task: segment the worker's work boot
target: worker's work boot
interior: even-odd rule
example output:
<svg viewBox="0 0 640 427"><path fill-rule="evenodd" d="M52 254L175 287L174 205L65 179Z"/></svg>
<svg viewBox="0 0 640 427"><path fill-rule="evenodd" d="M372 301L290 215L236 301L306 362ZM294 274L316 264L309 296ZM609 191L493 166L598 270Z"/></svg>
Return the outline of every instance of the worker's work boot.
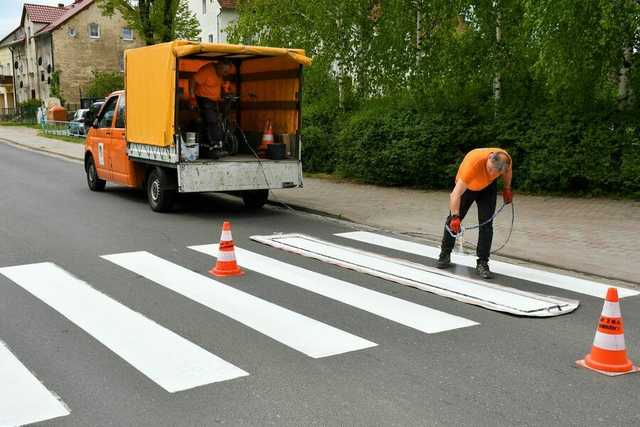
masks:
<svg viewBox="0 0 640 427"><path fill-rule="evenodd" d="M486 279L490 279L494 278L494 276L492 272L491 272L489 268L488 261L477 260L476 272L481 278Z"/></svg>
<svg viewBox="0 0 640 427"><path fill-rule="evenodd" d="M445 269L450 267L451 266L451 262L450 257L451 252L446 250L442 249L436 264L436 267L440 269Z"/></svg>

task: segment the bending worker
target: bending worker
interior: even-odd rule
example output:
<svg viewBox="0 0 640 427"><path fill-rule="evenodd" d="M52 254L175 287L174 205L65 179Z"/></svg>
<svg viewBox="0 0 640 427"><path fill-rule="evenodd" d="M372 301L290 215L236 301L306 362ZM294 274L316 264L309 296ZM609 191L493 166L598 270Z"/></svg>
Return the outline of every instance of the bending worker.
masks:
<svg viewBox="0 0 640 427"><path fill-rule="evenodd" d="M497 192L497 180L498 176L503 176L503 190L502 194L505 205L511 203L513 198L511 189L512 173L512 159L506 151L498 148L479 148L471 151L465 156L458 170L455 186L451 193L449 205L450 213L446 223L450 230L445 226L437 267L443 269L451 266L450 255L455 243L455 239L452 235L458 234L461 229L461 223L473 202L477 205L479 223L489 222L480 227L477 248L477 262L476 271L478 275L485 279L494 278L488 266L493 234L493 220L489 221L494 214L496 206Z"/></svg>
<svg viewBox="0 0 640 427"><path fill-rule="evenodd" d="M218 109L218 103L221 99L221 90L223 83L223 78L226 67L222 62L208 63L202 66L194 75L191 80L189 85L191 96L196 98L203 125L203 130L202 135L211 148L222 149L222 134L220 126L220 119Z"/></svg>

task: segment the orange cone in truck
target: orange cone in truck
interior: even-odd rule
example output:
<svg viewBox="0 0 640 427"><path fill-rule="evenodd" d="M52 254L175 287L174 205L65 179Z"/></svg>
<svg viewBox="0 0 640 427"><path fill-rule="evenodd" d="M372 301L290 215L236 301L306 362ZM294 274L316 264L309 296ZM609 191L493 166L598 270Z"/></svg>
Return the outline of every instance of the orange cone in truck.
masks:
<svg viewBox="0 0 640 427"><path fill-rule="evenodd" d="M210 274L219 277L244 275L244 272L240 270L237 264L235 253L234 244L231 231L231 225L229 221L224 221L219 246L219 251L216 263L209 271Z"/></svg>
<svg viewBox="0 0 640 427"><path fill-rule="evenodd" d="M267 120L261 143L258 151L261 156L266 156L268 145L274 143L274 139L271 121Z"/></svg>
<svg viewBox="0 0 640 427"><path fill-rule="evenodd" d="M625 345L623 323L617 290L616 288L609 288L607 294L599 321L591 352L582 360L575 362L580 366L611 376L635 372L638 372L638 368L631 362L627 356Z"/></svg>

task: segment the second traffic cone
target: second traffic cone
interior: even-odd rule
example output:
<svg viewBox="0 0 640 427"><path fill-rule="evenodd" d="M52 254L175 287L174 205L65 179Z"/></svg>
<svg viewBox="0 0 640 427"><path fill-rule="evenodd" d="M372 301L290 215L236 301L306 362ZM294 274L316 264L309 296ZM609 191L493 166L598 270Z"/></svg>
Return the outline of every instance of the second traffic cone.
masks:
<svg viewBox="0 0 640 427"><path fill-rule="evenodd" d="M237 265L235 254L234 244L231 231L231 225L229 221L224 221L219 246L219 251L216 263L209 271L210 274L218 277L225 276L237 276L245 274Z"/></svg>
<svg viewBox="0 0 640 427"><path fill-rule="evenodd" d="M599 321L591 352L582 360L575 362L580 366L586 368L611 376L620 375L639 371L638 367L634 366L627 356L625 345L623 323L617 290L616 288L609 288L607 294Z"/></svg>
<svg viewBox="0 0 640 427"><path fill-rule="evenodd" d="M271 121L267 120L262 138L261 143L258 150L260 155L264 157L266 156L268 145L274 143L274 139Z"/></svg>

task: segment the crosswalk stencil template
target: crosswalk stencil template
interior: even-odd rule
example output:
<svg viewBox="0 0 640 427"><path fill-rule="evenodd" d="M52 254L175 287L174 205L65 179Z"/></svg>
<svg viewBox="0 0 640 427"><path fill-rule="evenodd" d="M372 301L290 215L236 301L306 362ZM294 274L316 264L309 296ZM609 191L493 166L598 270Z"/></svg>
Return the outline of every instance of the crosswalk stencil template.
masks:
<svg viewBox="0 0 640 427"><path fill-rule="evenodd" d="M490 260L491 268L495 273L570 291L604 299L610 285L560 274L494 260ZM339 233L336 236L408 253L435 259L439 257L439 248L369 232L359 231L355 232ZM476 262L475 256L452 253L452 263L475 268ZM620 298L640 295L639 291L621 287L617 287Z"/></svg>

